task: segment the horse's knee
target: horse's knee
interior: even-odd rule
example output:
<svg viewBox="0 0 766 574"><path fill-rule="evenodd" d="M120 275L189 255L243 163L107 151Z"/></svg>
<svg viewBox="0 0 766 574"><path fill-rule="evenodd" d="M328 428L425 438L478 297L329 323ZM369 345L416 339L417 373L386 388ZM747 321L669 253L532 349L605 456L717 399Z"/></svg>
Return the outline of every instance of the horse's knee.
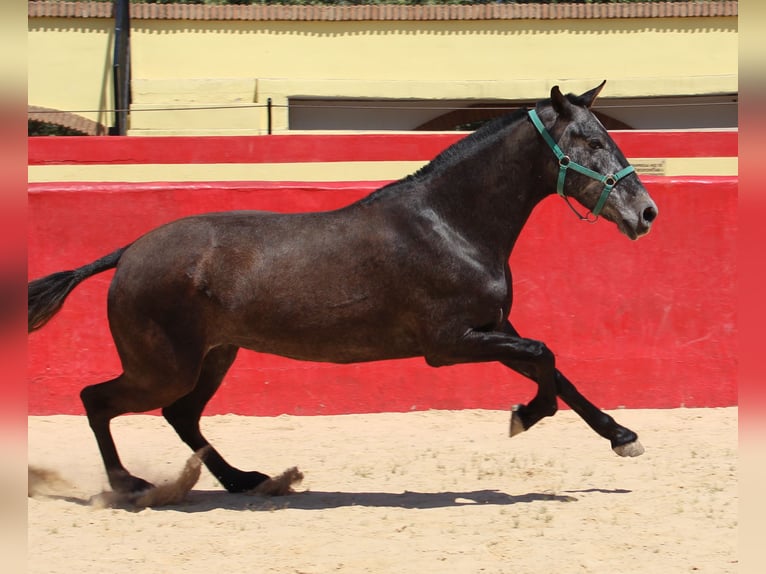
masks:
<svg viewBox="0 0 766 574"><path fill-rule="evenodd" d="M542 367L545 371L554 371L556 362L554 353L544 343L536 341L533 347L532 352L535 359Z"/></svg>
<svg viewBox="0 0 766 574"><path fill-rule="evenodd" d="M88 386L84 388L80 391L80 399L91 423L98 419L106 418L107 420L120 413L115 411L111 403L108 390L106 387L107 383L101 383Z"/></svg>
<svg viewBox="0 0 766 574"><path fill-rule="evenodd" d="M81 401L87 413L89 413L94 409L96 405L95 391L94 390L95 385L91 385L84 388L79 393Z"/></svg>

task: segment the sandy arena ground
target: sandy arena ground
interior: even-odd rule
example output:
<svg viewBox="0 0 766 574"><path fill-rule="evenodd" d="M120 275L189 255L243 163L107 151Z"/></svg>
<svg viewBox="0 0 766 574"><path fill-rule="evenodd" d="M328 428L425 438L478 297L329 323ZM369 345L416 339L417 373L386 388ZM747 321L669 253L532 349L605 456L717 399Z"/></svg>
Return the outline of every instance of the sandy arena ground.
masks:
<svg viewBox="0 0 766 574"><path fill-rule="evenodd" d="M737 571L737 408L719 409L628 410L612 413L618 421L638 432L647 453L635 459L621 459L571 411L563 411L513 439L507 438L508 412L495 411L445 411L312 417L283 416L271 418L216 416L203 419L203 432L230 462L242 468L276 474L296 464L306 475L296 495L275 498L225 493L206 470L182 504L150 509L97 508L87 501L108 487L94 439L83 416L29 417L29 464L57 472L67 484L48 485L47 493L28 498L28 572L44 574L195 573L467 573L538 574L542 572L618 574L732 573ZM124 462L132 472L157 484L176 477L191 454L161 417L134 415L116 419L113 431Z"/></svg>

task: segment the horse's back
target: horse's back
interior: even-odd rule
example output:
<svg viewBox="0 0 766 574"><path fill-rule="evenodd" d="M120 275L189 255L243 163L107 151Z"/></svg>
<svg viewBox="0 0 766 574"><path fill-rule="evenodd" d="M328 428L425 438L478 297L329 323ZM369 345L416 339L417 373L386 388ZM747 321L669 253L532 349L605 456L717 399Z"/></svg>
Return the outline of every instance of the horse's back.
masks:
<svg viewBox="0 0 766 574"><path fill-rule="evenodd" d="M124 254L110 288L109 305L110 321L117 342L122 326L129 331L163 324L185 338L200 340L205 347L228 344L304 359L348 362L415 355L415 336L408 327L406 301L400 300L402 276L397 275L407 251L394 231L370 209L368 216L342 211L292 214L246 211L215 213L185 218L159 228L138 239ZM378 356L385 347L387 357Z"/></svg>

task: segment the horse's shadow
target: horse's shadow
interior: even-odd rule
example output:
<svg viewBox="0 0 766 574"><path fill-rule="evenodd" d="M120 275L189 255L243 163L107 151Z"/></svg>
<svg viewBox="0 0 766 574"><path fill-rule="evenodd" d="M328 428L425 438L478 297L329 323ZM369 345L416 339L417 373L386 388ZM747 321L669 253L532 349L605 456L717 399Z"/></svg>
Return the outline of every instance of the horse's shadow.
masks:
<svg viewBox="0 0 766 574"><path fill-rule="evenodd" d="M271 511L284 509L313 510L321 510L351 507L418 509L420 510L452 507L488 505L493 506L501 506L530 503L542 501L574 502L578 499L568 494L540 493L536 492L514 495L495 490L483 490L460 492L421 492L407 491L400 493L378 492L307 491L280 497L266 497L243 494L231 494L221 491L204 491L199 490L190 492L184 502L171 508L176 511L201 512L217 509L261 511ZM617 490L601 492L626 493L630 491Z"/></svg>
<svg viewBox="0 0 766 574"><path fill-rule="evenodd" d="M566 503L579 500L569 494L540 493L536 492L512 495L496 490L482 490L459 492L423 492L407 491L400 493L376 492L304 491L285 496L271 497L248 494L232 494L222 490L191 490L182 502L163 506L151 506L154 511L171 510L177 512L195 513L216 510L251 511L270 511L293 509L310 511L354 507L416 509L421 510L467 506L505 506L546 501ZM87 499L74 496L46 495L52 499L63 500L83 506L91 506L95 497ZM577 493L625 494L632 491L621 489L588 489L564 492ZM131 511L143 510L126 501L113 501L105 506Z"/></svg>

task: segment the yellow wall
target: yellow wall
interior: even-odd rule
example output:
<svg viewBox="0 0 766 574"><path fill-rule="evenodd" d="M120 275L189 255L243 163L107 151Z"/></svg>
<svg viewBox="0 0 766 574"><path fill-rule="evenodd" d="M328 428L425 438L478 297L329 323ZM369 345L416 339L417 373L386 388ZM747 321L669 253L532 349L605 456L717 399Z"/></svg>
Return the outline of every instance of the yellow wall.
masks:
<svg viewBox="0 0 766 574"><path fill-rule="evenodd" d="M181 178L185 181L339 181L354 180L380 181L395 180L415 172L427 162L423 161L360 161L354 162L305 163L224 164L186 164L182 166L159 164L113 165L102 164L46 165L28 166L28 182L42 182L128 181L135 182L175 181ZM661 176L729 176L738 174L737 157L715 158L628 158L639 174L658 172L645 169L646 163L662 162Z"/></svg>
<svg viewBox="0 0 766 574"><path fill-rule="evenodd" d="M737 93L737 17L661 19L442 21L246 21L132 20L133 109L130 133L262 133L266 127L266 111L252 104L264 104L270 96L276 106L284 105L290 96L452 99L537 99L545 96L555 82L574 92L589 89L604 78L609 79L603 96L620 97ZM29 20L29 104L64 110L110 108L111 20L34 18ZM190 106L234 105L235 109L174 112L164 108ZM287 109L275 107L274 130L287 128ZM86 117L109 124L112 118L85 112ZM160 108L166 111L141 111Z"/></svg>
<svg viewBox="0 0 766 574"><path fill-rule="evenodd" d="M28 23L28 104L63 111L77 111L79 115L108 126L112 123L111 115L102 111L113 108L112 83L112 63L113 21L105 19L91 19L29 18Z"/></svg>

